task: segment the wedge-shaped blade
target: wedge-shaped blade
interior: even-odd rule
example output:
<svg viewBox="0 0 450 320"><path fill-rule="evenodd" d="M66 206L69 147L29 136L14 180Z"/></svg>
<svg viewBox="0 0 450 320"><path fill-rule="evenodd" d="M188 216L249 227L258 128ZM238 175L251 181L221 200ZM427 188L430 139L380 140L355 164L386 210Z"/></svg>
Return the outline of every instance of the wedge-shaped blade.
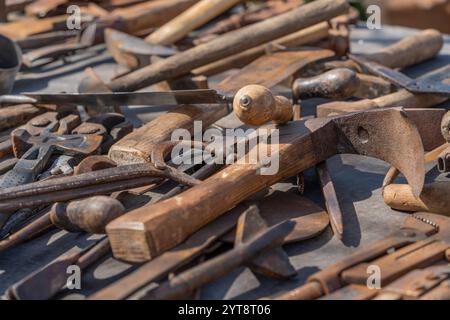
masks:
<svg viewBox="0 0 450 320"><path fill-rule="evenodd" d="M289 278L296 275L296 269L289 263L289 258L285 252L281 247L276 247L267 251L266 251L252 260L248 266L255 272L272 278L283 279ZM251 240L257 234L268 228L267 224L260 215L256 205L249 208L251 209L243 213L239 219L236 231L235 246Z"/></svg>

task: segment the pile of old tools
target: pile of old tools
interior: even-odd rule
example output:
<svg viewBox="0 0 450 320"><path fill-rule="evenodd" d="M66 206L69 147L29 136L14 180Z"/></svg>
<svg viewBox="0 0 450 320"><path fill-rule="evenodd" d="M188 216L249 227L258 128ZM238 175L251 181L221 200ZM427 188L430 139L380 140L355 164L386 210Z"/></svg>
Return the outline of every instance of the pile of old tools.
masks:
<svg viewBox="0 0 450 320"><path fill-rule="evenodd" d="M0 1L3 22L0 26L1 63L0 130L0 259L55 228L77 233L104 234L88 247L66 253L13 284L5 291L5 299L51 299L67 285L67 267L77 264L83 271L109 253L116 259L140 264L130 273L89 295L88 299L178 299L198 297L199 289L243 265L256 274L287 282L298 273L283 248L317 236L330 226L338 240L348 233L326 160L337 154L357 154L381 159L392 165L383 184L384 202L393 209L415 213L405 218L403 227L391 236L356 250L340 262L312 275L304 285L287 292L273 292L268 299L450 299L450 182L425 183L425 163L435 162L441 172L450 172L450 112L434 107L450 98L450 69L449 65L412 80L400 70L437 56L443 45L443 37L437 30L423 30L369 55L350 54L349 41L350 25L358 20L358 14L343 0L275 0L256 2L233 0L165 0L37 1ZM48 64L70 65L70 58L94 49L107 51L122 69L108 81L89 68L75 93L43 92L11 94L16 76L37 73ZM168 106L170 110L136 129L122 112L122 106ZM303 171L314 167L323 192L325 210L304 195ZM230 128L240 128L244 135L244 155L238 142L223 143ZM374 265L381 269L380 286L369 287L367 268ZM318 98L316 117L302 115L303 101ZM74 5L78 11L80 27L68 30L69 10ZM273 185L296 177L296 192L279 190ZM267 139L251 143L250 134L269 131ZM188 135L188 139L173 138L177 129ZM393 184L400 173L408 184ZM256 151L256 161L250 161Z"/></svg>

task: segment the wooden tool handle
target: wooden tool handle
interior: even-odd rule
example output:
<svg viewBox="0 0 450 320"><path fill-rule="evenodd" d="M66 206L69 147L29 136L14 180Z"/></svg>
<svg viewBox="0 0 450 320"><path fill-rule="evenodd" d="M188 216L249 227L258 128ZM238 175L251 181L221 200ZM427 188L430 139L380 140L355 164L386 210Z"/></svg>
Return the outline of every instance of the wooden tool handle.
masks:
<svg viewBox="0 0 450 320"><path fill-rule="evenodd" d="M293 141L288 138L285 142L278 145L278 172L269 174L261 174L261 170L265 167L260 163L256 164L249 163L244 164L236 163L227 167L199 184L178 195L163 201L137 209L111 222L106 228L115 257L129 261L143 261L151 259L182 242L194 232L212 221L250 196L282 179L289 177L310 167L324 160L325 154L316 155L311 137L307 135Z"/></svg>
<svg viewBox="0 0 450 320"><path fill-rule="evenodd" d="M431 184L425 185L423 190L419 198L414 196L409 185L405 184L392 184L385 187L383 191L383 196L385 203L394 209L398 210L415 212L420 211L425 211L450 216L450 182L435 182Z"/></svg>
<svg viewBox="0 0 450 320"><path fill-rule="evenodd" d="M223 105L184 105L170 111L160 116L124 137L111 147L109 153L109 157L118 164L142 163L150 161L152 150L156 144L169 140L174 130L182 128L186 129L192 133L193 131L194 121L200 121L204 129L227 114L227 108Z"/></svg>
<svg viewBox="0 0 450 320"><path fill-rule="evenodd" d="M237 116L243 123L256 126L264 124L270 121L273 121L278 124L282 124L287 122L293 118L293 110L291 102L286 98L282 96L274 96L269 89L259 85L248 85L238 91L235 96L233 104L233 109Z"/></svg>
<svg viewBox="0 0 450 320"><path fill-rule="evenodd" d="M71 202L67 205L59 203L54 205L50 214L50 219L54 225L62 229L73 232L82 231L99 234L105 233L105 226L111 221L125 213L125 209L119 201L113 198L105 196L97 196L89 198Z"/></svg>
<svg viewBox="0 0 450 320"><path fill-rule="evenodd" d="M194 69L247 49L252 48L267 42L284 36L293 32L332 18L346 12L349 6L346 0L317 0L280 15L226 34L209 42L187 50L163 60L140 69L112 81L109 85L112 91L134 91L155 83L186 74Z"/></svg>
<svg viewBox="0 0 450 320"><path fill-rule="evenodd" d="M360 87L360 81L356 73L350 69L342 68L338 68L326 72L317 76L309 78L295 80L292 87L294 96L297 99L303 99L317 97L337 99L344 99L353 96Z"/></svg>
<svg viewBox="0 0 450 320"><path fill-rule="evenodd" d="M369 59L391 68L401 68L425 61L437 55L443 46L443 39L442 35L439 31L432 29L427 29L416 34L405 38L400 41L377 52L365 56Z"/></svg>
<svg viewBox="0 0 450 320"><path fill-rule="evenodd" d="M202 0L185 11L148 36L145 40L150 43L154 44L169 45L185 37L188 33L204 24L227 10L242 0Z"/></svg>

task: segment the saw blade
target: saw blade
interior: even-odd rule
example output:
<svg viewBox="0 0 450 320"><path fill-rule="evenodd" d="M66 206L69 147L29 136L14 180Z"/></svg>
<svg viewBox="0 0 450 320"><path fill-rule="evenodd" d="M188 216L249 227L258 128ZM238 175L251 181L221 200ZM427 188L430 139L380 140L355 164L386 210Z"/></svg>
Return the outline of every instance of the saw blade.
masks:
<svg viewBox="0 0 450 320"><path fill-rule="evenodd" d="M44 104L71 104L95 106L97 105L104 106L139 105L152 105L167 106L185 104L216 104L227 103L223 96L218 94L215 90L203 89L197 90L183 90L160 92L128 92L106 93L61 93L57 94L47 93L24 93L24 96L34 99L37 103Z"/></svg>

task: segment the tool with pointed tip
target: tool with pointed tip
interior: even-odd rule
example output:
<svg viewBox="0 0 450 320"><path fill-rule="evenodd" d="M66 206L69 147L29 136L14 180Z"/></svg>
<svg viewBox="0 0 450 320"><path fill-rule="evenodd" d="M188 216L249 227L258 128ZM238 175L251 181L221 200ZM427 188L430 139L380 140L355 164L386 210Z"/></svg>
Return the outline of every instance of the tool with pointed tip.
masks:
<svg viewBox="0 0 450 320"><path fill-rule="evenodd" d="M52 298L56 293L62 289L67 282L67 271L70 266L76 265L82 270L86 268L103 256L107 254L110 250L109 242L107 236L105 238L91 245L84 249L64 254L45 266L37 270L18 282L9 287L6 293L9 299L22 300L43 300ZM42 285L43 282L47 285Z"/></svg>
<svg viewBox="0 0 450 320"><path fill-rule="evenodd" d="M184 75L196 68L200 67L228 56L259 45L296 31L345 13L349 7L347 2L343 0L319 0L304 5L300 7L261 22L250 25L233 32L227 33L219 38L179 53L168 58L130 73L109 83L108 86L112 91L134 91L159 82Z"/></svg>
<svg viewBox="0 0 450 320"><path fill-rule="evenodd" d="M206 89L199 89L195 90L181 90L157 92L127 92L107 93L107 92L93 93L25 93L21 95L10 95L0 96L0 104L21 104L25 103L34 104L70 104L96 106L127 105L153 105L176 106L182 104L219 104L226 103L226 100L214 90Z"/></svg>
<svg viewBox="0 0 450 320"><path fill-rule="evenodd" d="M160 300L185 298L194 290L230 272L236 268L251 261L257 257L262 255L270 249L278 246L283 242L283 238L291 231L294 226L293 221L286 221L277 225L268 228L264 227L264 222L257 227L252 225L252 222L256 222L260 217L256 206L252 206L241 215L238 221L238 225L236 234L237 244L233 249L219 256L209 260L178 275L161 284L159 287L149 292L140 292L139 295L131 298L138 299L155 299ZM287 272L293 275L295 271L286 259L285 261L289 266ZM283 260L288 258L282 250Z"/></svg>
<svg viewBox="0 0 450 320"><path fill-rule="evenodd" d="M178 51L172 48L156 44L151 44L137 37L112 29L105 29L105 40L107 48L117 63L126 66L131 69L138 69L150 64L152 56L165 57L173 56Z"/></svg>
<svg viewBox="0 0 450 320"><path fill-rule="evenodd" d="M294 97L296 100L300 100L319 97L323 98L340 99L344 99L352 96L356 93L360 86L360 80L355 72L349 69L343 68L338 68L326 72L317 76L309 78L295 80L292 87Z"/></svg>
<svg viewBox="0 0 450 320"><path fill-rule="evenodd" d="M74 41L69 41L65 43L59 44L54 44L47 46L42 47L28 52L23 55L23 63L26 67L31 68L35 66L37 61L44 60L48 61L50 58L50 61L60 58L67 55L72 54L80 50L86 49L94 45L95 41L96 34L96 30L97 26L95 22L86 27L80 34L78 38Z"/></svg>
<svg viewBox="0 0 450 320"><path fill-rule="evenodd" d="M196 232L180 245L141 266L135 271L120 279L116 282L90 296L89 299L106 299L111 300L128 298L141 289L152 283L161 279L198 257L219 240L232 244L235 240L236 231L235 227L239 217L248 207L248 203L244 202ZM329 224L328 215L314 203L306 198L293 194L277 191L256 202L261 216L271 227L286 220L295 221L295 227L284 239L284 243L291 243L303 241L314 237L323 232Z"/></svg>
<svg viewBox="0 0 450 320"><path fill-rule="evenodd" d="M29 183L35 180L47 164L52 154L56 152L63 152L64 154L87 155L92 153L99 148L103 140L101 136L93 135L72 134L68 135L59 135L52 132L58 124L57 122L51 122L39 136L31 136L29 132L23 129L18 129L12 132L13 150L16 157L20 159L14 167L1 178L0 182L0 186L4 189ZM2 213L0 219L0 225L4 224L11 213Z"/></svg>
<svg viewBox="0 0 450 320"><path fill-rule="evenodd" d="M411 78L402 73L373 61L368 59L363 56L358 56L350 54L349 58L357 62L371 73L375 75L383 78L389 81L395 85L405 89L413 93L423 93L436 94L450 96L450 85L441 81L446 78L445 74L438 72L429 74L426 78L420 77L416 79Z"/></svg>
<svg viewBox="0 0 450 320"><path fill-rule="evenodd" d="M416 194L420 194L424 181L423 147L418 128L408 116L409 112L419 114L423 122L429 119L428 110L417 110L407 111L399 108L368 111L332 118L321 118L290 122L283 126L276 127L268 125L266 129L279 129L279 143L269 144L272 154L270 164L254 163L234 163L197 185L174 198L134 210L128 214L115 220L107 226L107 232L116 258L132 261L140 261L152 259L180 243L194 232L209 222L215 219L240 202L264 188L307 169L338 153L352 153L375 157L391 163L404 174ZM261 174L263 169L268 166L274 166L279 170L274 174ZM264 144L254 148L266 148ZM188 225L179 221L189 221Z"/></svg>

